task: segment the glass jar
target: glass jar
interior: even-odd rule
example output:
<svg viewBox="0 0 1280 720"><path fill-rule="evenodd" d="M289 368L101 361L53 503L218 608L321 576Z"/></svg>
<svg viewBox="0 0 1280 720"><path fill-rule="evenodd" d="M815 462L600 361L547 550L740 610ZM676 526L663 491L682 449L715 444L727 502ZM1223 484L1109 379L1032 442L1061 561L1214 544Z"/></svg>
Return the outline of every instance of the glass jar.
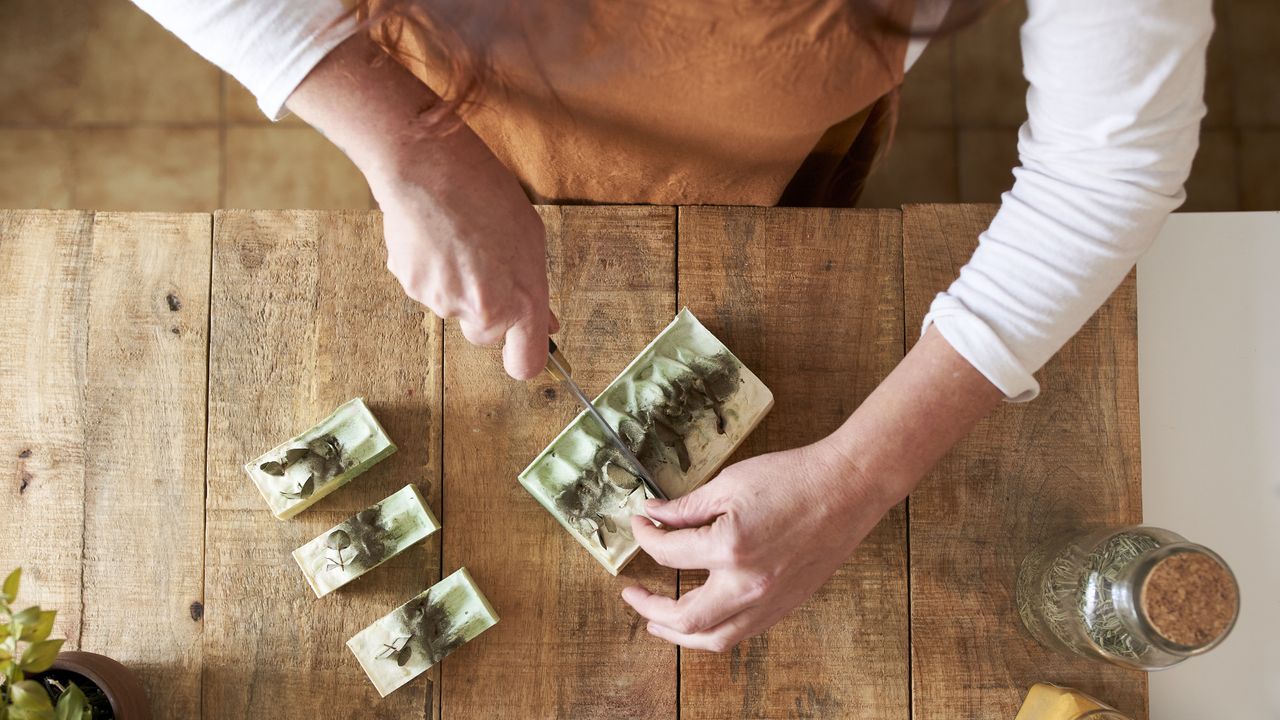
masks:
<svg viewBox="0 0 1280 720"><path fill-rule="evenodd" d="M1029 553L1020 567L1016 588L1018 613L1030 634L1046 648L1098 659L1132 669L1151 670L1166 668L1217 646L1232 629L1239 610L1239 589L1232 571L1216 553L1173 532L1153 527L1134 526L1090 531L1056 539Z"/></svg>

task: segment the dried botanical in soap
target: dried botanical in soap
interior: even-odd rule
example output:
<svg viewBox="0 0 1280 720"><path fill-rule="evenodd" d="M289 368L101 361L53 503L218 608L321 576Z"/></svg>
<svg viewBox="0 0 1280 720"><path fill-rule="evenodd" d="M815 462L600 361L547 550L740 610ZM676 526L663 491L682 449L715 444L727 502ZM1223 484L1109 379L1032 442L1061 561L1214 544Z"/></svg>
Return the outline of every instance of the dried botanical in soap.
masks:
<svg viewBox="0 0 1280 720"><path fill-rule="evenodd" d="M395 620L406 634L383 646L384 650L375 657L383 660L392 659L401 667L416 659L431 665L443 658L465 642L455 626L454 622L441 603L434 601L429 590L427 592L398 609L395 614Z"/></svg>
<svg viewBox="0 0 1280 720"><path fill-rule="evenodd" d="M626 505L629 499L636 493L643 493L643 487L638 478L631 474L621 453L611 446L606 446L599 449L591 464L584 467L580 476L555 496L555 506L580 532L594 534L602 548L607 548L606 532L612 534L619 531L611 515ZM621 468L625 474L609 475L609 467Z"/></svg>
<svg viewBox="0 0 1280 720"><path fill-rule="evenodd" d="M498 622L498 617L467 571L462 568L374 623L349 640L347 644L381 695L385 696L424 672L458 648Z"/></svg>
<svg viewBox="0 0 1280 720"><path fill-rule="evenodd" d="M286 519L295 515L334 491L394 451L395 447L361 398L357 398L342 405L334 413L311 429L277 447L245 465L245 469L278 519Z"/></svg>
<svg viewBox="0 0 1280 720"><path fill-rule="evenodd" d="M440 526L416 487L409 485L375 505L361 511L294 551L293 555L317 596L322 596L348 583L438 530Z"/></svg>
<svg viewBox="0 0 1280 720"><path fill-rule="evenodd" d="M771 392L686 309L599 395L594 404L670 498L679 497L706 481L773 405ZM638 512L647 494L627 463L604 437L601 429L585 414L580 414L520 476L520 482L613 574L638 552L630 530L630 517Z"/></svg>

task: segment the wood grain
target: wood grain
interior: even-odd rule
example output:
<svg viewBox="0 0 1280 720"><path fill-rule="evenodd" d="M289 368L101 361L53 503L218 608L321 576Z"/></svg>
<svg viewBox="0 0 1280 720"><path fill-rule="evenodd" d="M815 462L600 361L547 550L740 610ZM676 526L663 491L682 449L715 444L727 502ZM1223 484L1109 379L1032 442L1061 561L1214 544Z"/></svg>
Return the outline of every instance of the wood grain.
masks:
<svg viewBox="0 0 1280 720"><path fill-rule="evenodd" d="M56 609L68 646L112 654L141 672L157 717L531 717L723 718L846 717L906 718L1011 717L1031 682L1045 680L1079 687L1144 720L1146 676L1043 651L1022 633L1012 607L1015 565L1037 540L1065 526L1133 523L1140 519L1135 298L1132 276L1040 375L1044 395L1032 404L1002 408L956 448L910 499L910 572L906 548L908 512L896 507L821 593L777 627L726 655L682 653L649 636L617 594L630 581L669 593L700 583L638 557L618 580L610 577L517 484L514 477L579 410L548 376L523 385L504 377L497 350L475 348L405 297L387 271L377 213L227 212L210 217L0 210L0 509L6 540L0 544L0 573L24 564L23 600ZM545 207L553 301L565 327L558 337L587 392L598 391L686 304L774 390L778 404L738 457L808 443L834 428L897 362L934 294L951 282L995 210L985 206L909 206L902 219L893 211L684 208L671 208ZM343 644L347 638L451 570L468 566L503 617L502 623L421 679L381 701ZM365 397L401 450L294 521L275 521L239 465L360 394ZM325 599L316 600L288 554L320 531L411 482L420 484L445 530Z"/></svg>
<svg viewBox="0 0 1280 720"><path fill-rule="evenodd" d="M0 551L0 566L25 565L22 602L58 610L57 632L69 638L67 647L108 654L136 669L146 687L154 716L200 718L201 624L190 608L202 600L203 550L205 393L211 222L208 215L138 215L26 212L0 214L0 311L6 319L0 337L0 450L12 460L13 474L0 494L7 538Z"/></svg>
<svg viewBox="0 0 1280 720"><path fill-rule="evenodd" d="M445 336L445 572L466 565L501 616L500 624L444 662L444 713L451 718L673 718L676 714L676 649L646 634L640 620L618 596L622 587L638 581L665 593L675 592L675 574L641 555L614 579L516 482L516 476L581 409L547 374L523 384L504 376L498 350L471 347L452 324ZM589 395L599 392L671 319L675 313L674 254L675 212L669 208L552 207L539 209L547 229L551 302L563 325L557 339L573 366L575 378Z"/></svg>
<svg viewBox="0 0 1280 720"><path fill-rule="evenodd" d="M440 513L440 323L405 296L386 269L379 214L360 212L239 212L215 214L210 371L205 632L204 712L206 717L314 717L423 718L436 716L435 684L419 679L383 701L344 645L346 639L439 579L439 537L434 535L339 591L317 601L290 556L291 551L344 518L410 483L417 483L435 512ZM400 450L294 520L274 520L241 464L317 422L343 401L362 395Z"/></svg>
<svg viewBox="0 0 1280 720"><path fill-rule="evenodd" d="M797 447L816 440L835 429L894 367L903 355L900 215L897 211L706 208L681 208L679 228L679 299L775 392L776 406L733 459ZM808 602L762 636L746 641L725 656L686 650L681 655L681 718L907 718L909 698L905 512L900 505L887 515L837 574ZM686 592L701 583L706 574L682 573L681 589Z"/></svg>
<svg viewBox="0 0 1280 720"><path fill-rule="evenodd" d="M1094 317L1038 375L1043 394L1032 403L1002 407L959 443L910 498L913 717L917 720L1012 717L1031 683L1044 680L1083 689L1136 718L1146 718L1146 676L1086 660L1057 656L1039 647L1022 629L1014 607L1014 582L1019 561L1045 536L1071 527L1135 523L1141 521L1135 287L1132 274ZM995 206L918 205L904 209L905 285L908 329L916 329L934 295L949 286L994 215Z"/></svg>
<svg viewBox="0 0 1280 720"><path fill-rule="evenodd" d="M200 718L204 531L204 445L206 422L207 330L211 232L210 215L98 214L94 216L91 280L88 290L88 369L85 387L84 573L82 649L106 654L135 669L143 681L154 717Z"/></svg>
<svg viewBox="0 0 1280 720"><path fill-rule="evenodd" d="M5 540L0 545L0 572L6 574L20 564L24 569L19 607L36 604L58 612L54 635L68 638L68 646L76 646L80 641L85 469L85 399L89 271L92 248L92 214L84 212L0 211L0 319L0 423L0 515Z"/></svg>

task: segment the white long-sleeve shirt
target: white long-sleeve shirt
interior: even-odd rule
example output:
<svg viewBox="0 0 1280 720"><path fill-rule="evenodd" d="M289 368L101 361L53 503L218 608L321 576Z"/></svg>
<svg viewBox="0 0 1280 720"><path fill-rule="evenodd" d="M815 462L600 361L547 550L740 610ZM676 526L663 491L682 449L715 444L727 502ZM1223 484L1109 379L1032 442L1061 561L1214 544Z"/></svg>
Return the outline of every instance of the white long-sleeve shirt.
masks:
<svg viewBox="0 0 1280 720"><path fill-rule="evenodd" d="M934 325L950 344L1011 400L1029 400L1040 391L1033 375L1098 309L1157 235L1168 213L1184 201L1183 186L1198 144L1207 44L1213 28L1210 0L1028 0L1029 17L1021 36L1025 75L1029 81L1027 121L1019 131L1020 166L995 218L957 280L933 301L923 327ZM290 94L325 55L355 31L355 22L332 23L345 11L341 0L135 0L137 4L206 58L223 68L253 92L265 114L278 119Z"/></svg>

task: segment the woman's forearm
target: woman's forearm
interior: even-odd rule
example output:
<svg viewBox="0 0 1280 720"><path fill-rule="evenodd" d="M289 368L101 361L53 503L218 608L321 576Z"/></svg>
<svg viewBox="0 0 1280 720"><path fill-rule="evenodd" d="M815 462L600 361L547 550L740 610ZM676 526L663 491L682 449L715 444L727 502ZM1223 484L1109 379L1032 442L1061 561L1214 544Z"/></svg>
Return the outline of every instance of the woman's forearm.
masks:
<svg viewBox="0 0 1280 720"><path fill-rule="evenodd" d="M908 494L949 449L1002 401L1003 394L950 346L936 329L931 327L902 361L842 426L825 441L841 454L854 469L882 490L886 507L895 504Z"/></svg>
<svg viewBox="0 0 1280 720"><path fill-rule="evenodd" d="M389 56L363 32L344 41L314 68L288 99L287 107L323 134L346 154L365 175L376 193L378 178L393 177L412 163L420 175L425 144L433 145L431 155L442 154L452 145L467 141L466 133L431 133L423 118L442 101L437 94Z"/></svg>
<svg viewBox="0 0 1280 720"><path fill-rule="evenodd" d="M457 318L464 338L477 345L503 344L503 363L512 378L528 380L545 369L547 336L559 328L549 305L543 224L519 182L475 133L454 116L438 114L440 98L362 33L347 40L316 66L289 99L288 107L319 130L348 155L364 175L382 212L388 267L410 296L444 319Z"/></svg>

